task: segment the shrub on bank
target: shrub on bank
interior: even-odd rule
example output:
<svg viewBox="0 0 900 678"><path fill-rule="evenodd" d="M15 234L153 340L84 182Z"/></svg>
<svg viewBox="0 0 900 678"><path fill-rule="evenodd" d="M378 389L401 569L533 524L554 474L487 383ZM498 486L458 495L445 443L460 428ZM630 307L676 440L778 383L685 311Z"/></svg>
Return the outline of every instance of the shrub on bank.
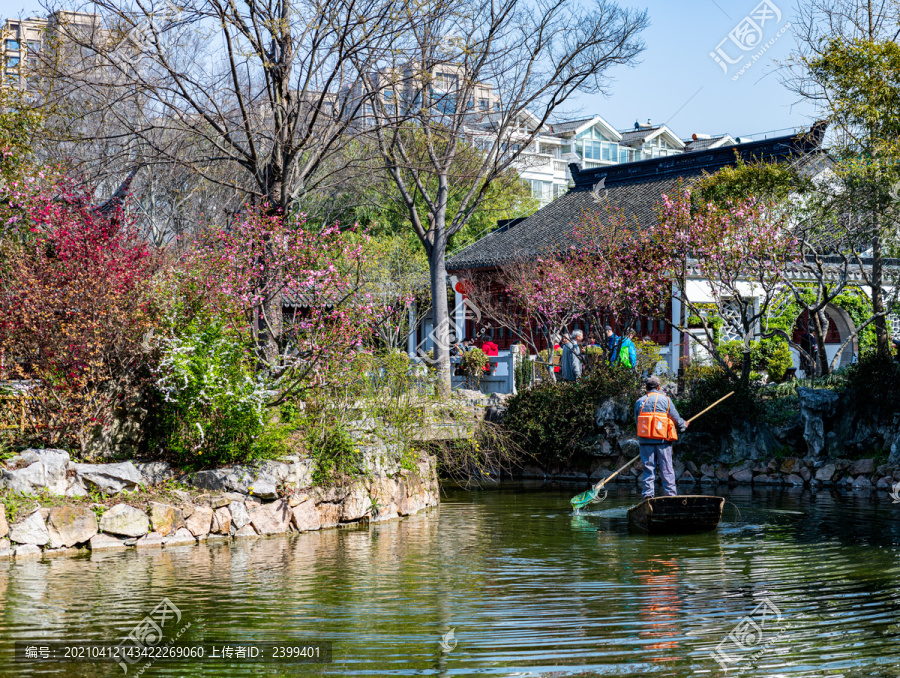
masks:
<svg viewBox="0 0 900 678"><path fill-rule="evenodd" d="M524 390L509 400L507 414L503 421L503 428L540 462L570 462L580 440L595 430L594 416L597 405L609 398L624 398L632 403L640 394L639 379L633 371L625 368L605 365L599 365L583 379L575 383L545 381L530 389Z"/></svg>
<svg viewBox="0 0 900 678"><path fill-rule="evenodd" d="M894 360L882 358L874 350L863 354L857 363L850 365L846 370L846 390L851 394L854 401L860 411L879 412L883 413L900 411L900 363Z"/></svg>

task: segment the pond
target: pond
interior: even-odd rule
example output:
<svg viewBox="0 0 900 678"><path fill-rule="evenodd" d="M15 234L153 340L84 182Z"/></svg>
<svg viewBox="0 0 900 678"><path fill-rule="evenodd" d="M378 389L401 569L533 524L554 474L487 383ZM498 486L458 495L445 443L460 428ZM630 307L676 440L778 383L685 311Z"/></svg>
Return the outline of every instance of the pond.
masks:
<svg viewBox="0 0 900 678"><path fill-rule="evenodd" d="M767 676L900 676L900 508L889 497L780 489L728 491L723 523L715 534L671 537L629 535L624 511L638 498L631 488L617 488L604 502L577 516L569 510L568 499L583 488L530 488L520 485L475 492L449 491L438 509L397 522L272 539L0 564L0 676L72 676L170 676L491 676L726 675ZM28 663L12 660L15 642L38 645L49 641L118 643L165 600L178 611L159 632L183 645L280 642L295 647L330 641L332 664L247 664L227 659L138 662L123 669L111 660L88 663Z"/></svg>

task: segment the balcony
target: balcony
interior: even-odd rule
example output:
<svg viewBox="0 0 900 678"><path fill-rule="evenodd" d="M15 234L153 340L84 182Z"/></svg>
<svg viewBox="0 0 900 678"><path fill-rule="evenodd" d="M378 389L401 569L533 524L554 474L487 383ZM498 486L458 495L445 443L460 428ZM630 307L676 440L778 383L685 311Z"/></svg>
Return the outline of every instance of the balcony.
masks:
<svg viewBox="0 0 900 678"><path fill-rule="evenodd" d="M549 171L562 173L566 173L567 165L566 161L555 158L548 154L522 153L519 158L520 169L525 169Z"/></svg>

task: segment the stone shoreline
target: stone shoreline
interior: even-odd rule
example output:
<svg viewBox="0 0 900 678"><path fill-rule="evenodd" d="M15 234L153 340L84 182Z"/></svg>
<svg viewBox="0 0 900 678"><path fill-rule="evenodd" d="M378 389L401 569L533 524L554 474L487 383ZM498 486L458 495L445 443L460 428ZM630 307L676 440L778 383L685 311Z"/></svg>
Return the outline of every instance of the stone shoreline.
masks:
<svg viewBox="0 0 900 678"><path fill-rule="evenodd" d="M9 525L4 505L0 504L0 560L81 554L86 549L93 551L171 547L217 540L248 539L386 521L410 515L439 504L439 490L434 462L429 456L419 459L415 470L397 469L341 486L326 488L299 486L296 478L278 480L278 497L275 484L245 479L234 468L202 473L201 482L208 487L211 475L224 479L212 492L195 496L183 490L170 491L179 500L168 503L150 501L145 511L130 504L127 497L111 506L87 503L37 508ZM94 465L83 475L71 467L67 453L56 450L28 450L11 464L28 463L23 469L0 469L0 483L7 489L21 492L24 475L40 489L54 487L58 496L72 496L71 488L91 474L100 481L91 486L104 486L107 494L120 494L108 482L111 473L123 475L122 467L133 463ZM250 484L245 493L228 488L231 477ZM60 479L47 472L55 465L63 472ZM268 497L258 497L256 489L264 489ZM133 474L132 469L124 468L124 475Z"/></svg>
<svg viewBox="0 0 900 678"><path fill-rule="evenodd" d="M895 484L900 482L900 467L892 464L876 465L876 459L866 458L857 460L837 459L806 459L795 457L771 459L766 462L749 460L732 464L703 464L699 466L692 461L680 462L676 448L674 464L676 480L679 484L686 483L709 485L722 483L735 485L808 487L812 489L834 487L866 491L881 490L891 492ZM622 456L595 459L589 471L562 469L544 469L535 465L524 466L521 479L565 480L598 482L606 478L630 459ZM614 479L611 483L639 483L643 466L640 460Z"/></svg>

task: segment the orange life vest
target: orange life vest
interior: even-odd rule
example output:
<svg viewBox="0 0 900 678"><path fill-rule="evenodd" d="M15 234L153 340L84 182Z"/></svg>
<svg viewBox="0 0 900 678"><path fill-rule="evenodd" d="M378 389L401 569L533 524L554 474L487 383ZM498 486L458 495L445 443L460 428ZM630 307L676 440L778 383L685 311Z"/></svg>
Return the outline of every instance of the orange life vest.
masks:
<svg viewBox="0 0 900 678"><path fill-rule="evenodd" d="M676 428L673 421L668 415L669 410L671 406L671 400L665 413L655 411L659 396L658 393L653 406L653 411L649 412L644 412L644 408L649 400L649 396L645 401L637 418L637 433L639 437L644 438L671 441L676 441L678 438Z"/></svg>

